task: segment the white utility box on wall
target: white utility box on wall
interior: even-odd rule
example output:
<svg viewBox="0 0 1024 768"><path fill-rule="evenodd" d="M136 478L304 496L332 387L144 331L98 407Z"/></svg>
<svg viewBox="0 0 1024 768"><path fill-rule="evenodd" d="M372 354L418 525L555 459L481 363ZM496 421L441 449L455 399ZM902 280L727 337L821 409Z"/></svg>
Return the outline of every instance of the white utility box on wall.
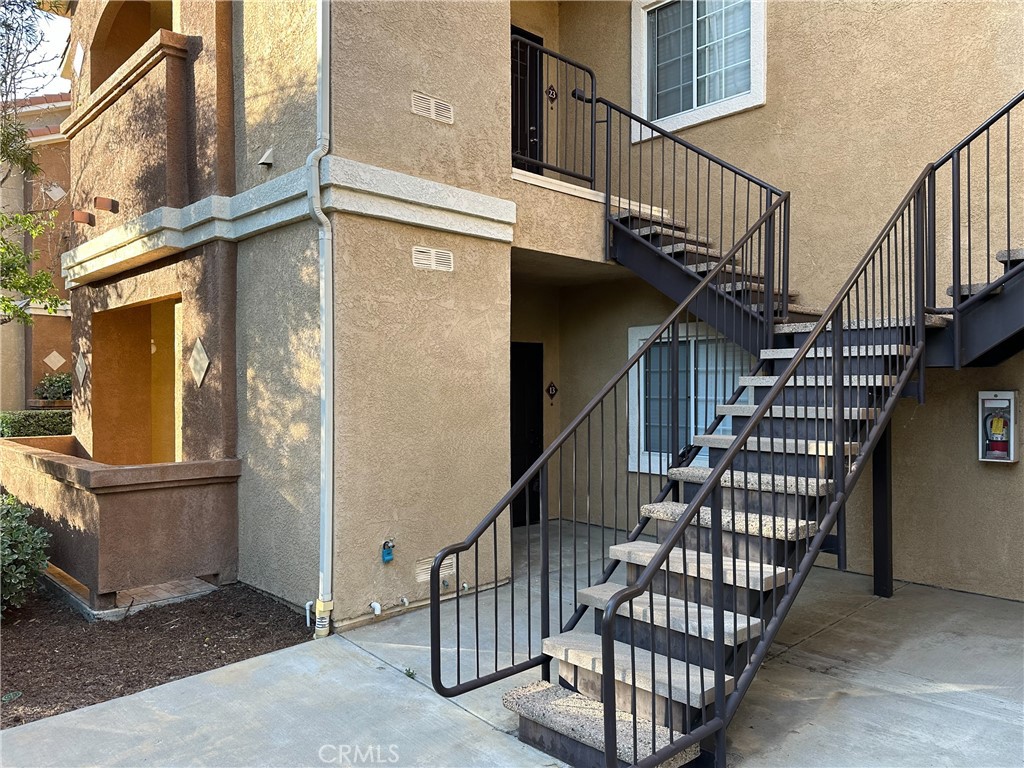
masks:
<svg viewBox="0 0 1024 768"><path fill-rule="evenodd" d="M1012 463L1017 461L1017 435L1018 429L1016 413L1016 390L979 391L979 461Z"/></svg>

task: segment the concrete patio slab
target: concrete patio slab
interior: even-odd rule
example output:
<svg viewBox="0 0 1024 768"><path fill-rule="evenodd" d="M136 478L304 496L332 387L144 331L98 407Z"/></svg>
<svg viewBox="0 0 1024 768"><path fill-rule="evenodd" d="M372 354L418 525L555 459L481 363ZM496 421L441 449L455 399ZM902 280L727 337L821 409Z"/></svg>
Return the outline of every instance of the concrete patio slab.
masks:
<svg viewBox="0 0 1024 768"><path fill-rule="evenodd" d="M986 768L1020 768L1024 757L1024 604L900 582L892 600L873 597L871 577L818 567L812 572L729 730L730 766L740 768L909 767L973 765ZM429 687L429 612L422 609L388 621L346 632L346 637L395 669L414 668L420 672L417 682ZM518 718L500 706L503 691L539 679L539 671L533 670L452 700L497 728L513 732ZM470 619L463 614L463 655L472 658ZM445 668L454 668L455 649L445 648ZM482 651L486 661L492 630L483 638ZM484 613L493 603L481 603Z"/></svg>
<svg viewBox="0 0 1024 768"><path fill-rule="evenodd" d="M153 765L280 766L385 764L445 766L548 766L560 763L516 741L517 718L500 705L503 691L539 679L538 669L452 699L438 697L430 687L429 610L417 610L390 620L284 650L127 697L0 732L0 762L5 766ZM1017 768L1024 763L1024 604L902 583L889 601L871 596L871 577L815 568L729 730L730 766L742 768L900 767L965 766ZM514 589L521 607L539 587L518 582L480 598L481 610L489 614L496 599L502 606ZM464 680L475 662L470 616L461 616ZM481 636L481 653L493 652L493 627ZM454 668L455 648L445 645L444 657L447 670ZM502 622L497 633L506 646L510 628ZM520 644L538 631L529 632L517 624Z"/></svg>

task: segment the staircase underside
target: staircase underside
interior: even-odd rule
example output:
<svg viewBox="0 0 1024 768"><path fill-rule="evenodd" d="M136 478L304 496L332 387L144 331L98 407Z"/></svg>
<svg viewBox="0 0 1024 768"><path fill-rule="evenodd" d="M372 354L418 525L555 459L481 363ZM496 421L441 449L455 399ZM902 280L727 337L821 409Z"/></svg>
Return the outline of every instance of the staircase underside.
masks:
<svg viewBox="0 0 1024 768"><path fill-rule="evenodd" d="M927 335L926 364L932 367L954 367L955 353L959 344L961 366L981 367L997 365L1024 349L1024 265L1013 270L1013 275L998 288L961 311L959 337L954 323Z"/></svg>

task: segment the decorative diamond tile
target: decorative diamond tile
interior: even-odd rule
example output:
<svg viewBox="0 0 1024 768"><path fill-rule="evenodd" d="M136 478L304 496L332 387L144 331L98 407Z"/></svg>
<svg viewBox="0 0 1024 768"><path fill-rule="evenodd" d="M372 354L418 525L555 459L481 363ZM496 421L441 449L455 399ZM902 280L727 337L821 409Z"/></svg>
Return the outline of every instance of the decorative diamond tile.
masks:
<svg viewBox="0 0 1024 768"><path fill-rule="evenodd" d="M75 371L80 385L83 385L87 370L84 353L79 352L75 365Z"/></svg>
<svg viewBox="0 0 1024 768"><path fill-rule="evenodd" d="M66 359L55 350L54 350L42 360L53 370L56 370L66 362Z"/></svg>
<svg viewBox="0 0 1024 768"><path fill-rule="evenodd" d="M210 360L204 347L200 339L197 339L189 359L189 366L195 380L197 387L201 387L206 373L210 364Z"/></svg>

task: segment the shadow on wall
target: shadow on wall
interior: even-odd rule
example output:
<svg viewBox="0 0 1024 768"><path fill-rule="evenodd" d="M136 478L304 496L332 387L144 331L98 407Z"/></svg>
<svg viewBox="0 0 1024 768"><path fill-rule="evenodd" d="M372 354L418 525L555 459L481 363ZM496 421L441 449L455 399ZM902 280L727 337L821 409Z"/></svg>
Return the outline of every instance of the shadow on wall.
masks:
<svg viewBox="0 0 1024 768"><path fill-rule="evenodd" d="M239 578L298 605L315 596L319 523L319 288L317 230L312 221L304 221L253 238L238 245L236 353L237 367L238 455L243 464L239 486ZM239 192L301 167L316 141L315 2L290 3L288 24L282 28L276 4L235 4L235 59L247 63L235 71L236 177ZM258 55L261 46L281 46L282 60ZM258 163L268 149L274 150L274 165L268 169Z"/></svg>
<svg viewBox="0 0 1024 768"><path fill-rule="evenodd" d="M74 363L81 353L87 361L84 385L73 374L76 433L89 447L94 416L91 312L148 304L181 293L181 355L183 459L200 458L204 434L222 434L225 451L244 460L239 491L239 533L243 579L297 604L306 601L315 589L319 494L319 340L317 230L311 221L271 231L237 244L216 242L74 290ZM315 141L315 2L302 2L283 31L276 11L277 26L258 23L273 8L235 4L234 40L236 68L234 104L237 190L242 191L302 166ZM95 234L165 204L169 169L161 137L167 123L146 121L167 112L167 94L160 81L145 89L138 84L75 137L76 207L91 206L93 194L121 200L121 214L98 212ZM199 148L208 146L196 132L213 128L190 118L185 151L189 202L209 193L199 188L215 158L199 156ZM282 38L293 41L294 60L283 61L280 56L253 57L248 49ZM211 363L200 388L196 385L188 363L198 338L202 340ZM196 92L196 75L190 62L186 69L185 103L192 116L210 95ZM274 148L275 164L267 170L257 162L269 148ZM123 413L123 429L149 414ZM313 65L300 60L311 50Z"/></svg>

